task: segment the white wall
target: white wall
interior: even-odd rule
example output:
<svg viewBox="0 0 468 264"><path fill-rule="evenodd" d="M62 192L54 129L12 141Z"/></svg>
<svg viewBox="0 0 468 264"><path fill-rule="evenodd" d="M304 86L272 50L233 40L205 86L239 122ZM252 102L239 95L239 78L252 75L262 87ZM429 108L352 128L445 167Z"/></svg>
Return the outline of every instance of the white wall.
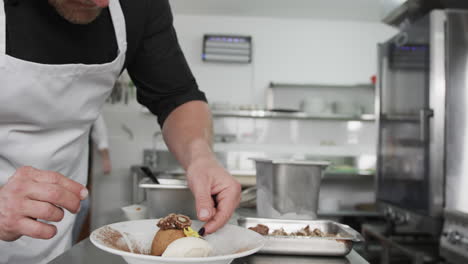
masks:
<svg viewBox="0 0 468 264"><path fill-rule="evenodd" d="M406 0L311 0L238 0L234 1L230 0L169 0L175 14L194 15L242 16L249 17L297 18L337 20L366 21L381 21L380 11L382 5L381 1L400 2L400 4ZM385 7L389 6L386 2ZM393 8L397 7L393 4Z"/></svg>
<svg viewBox="0 0 468 264"><path fill-rule="evenodd" d="M175 15L175 26L178 33L180 43L190 65L202 89L208 93L210 101L215 102L220 101L241 104L264 104L265 90L271 80L277 82L341 84L369 83L371 75L376 74L377 64L377 43L386 40L397 32L393 29L380 23L364 22L316 20L308 19L286 19L243 17L228 17ZM246 65L238 65L214 63L206 63L201 60L202 44L202 36L207 33L252 35L254 47L253 63Z"/></svg>

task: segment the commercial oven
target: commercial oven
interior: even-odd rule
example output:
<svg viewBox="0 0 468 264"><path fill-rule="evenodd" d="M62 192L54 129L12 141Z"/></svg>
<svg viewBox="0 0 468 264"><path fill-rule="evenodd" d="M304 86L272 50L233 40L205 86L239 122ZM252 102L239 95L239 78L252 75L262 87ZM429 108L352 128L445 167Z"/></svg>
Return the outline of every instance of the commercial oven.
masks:
<svg viewBox="0 0 468 264"><path fill-rule="evenodd" d="M379 62L378 87L376 105L378 129L377 190L377 199L379 206L387 218L395 224L396 230L400 229L406 232L417 232L440 235L442 230L444 210L454 210L468 212L468 192L464 191L468 186L468 11L464 10L449 10L435 10L402 30L395 36L379 46Z"/></svg>

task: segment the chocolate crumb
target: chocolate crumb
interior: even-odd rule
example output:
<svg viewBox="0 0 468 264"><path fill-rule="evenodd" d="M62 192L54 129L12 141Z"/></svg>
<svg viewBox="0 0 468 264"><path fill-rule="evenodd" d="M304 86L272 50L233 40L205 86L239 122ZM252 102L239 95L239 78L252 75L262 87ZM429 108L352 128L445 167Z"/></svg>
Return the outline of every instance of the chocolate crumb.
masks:
<svg viewBox="0 0 468 264"><path fill-rule="evenodd" d="M269 231L269 230L268 226L262 225L263 224L258 224L258 225L254 227L250 227L249 229L258 233L262 235L268 235Z"/></svg>

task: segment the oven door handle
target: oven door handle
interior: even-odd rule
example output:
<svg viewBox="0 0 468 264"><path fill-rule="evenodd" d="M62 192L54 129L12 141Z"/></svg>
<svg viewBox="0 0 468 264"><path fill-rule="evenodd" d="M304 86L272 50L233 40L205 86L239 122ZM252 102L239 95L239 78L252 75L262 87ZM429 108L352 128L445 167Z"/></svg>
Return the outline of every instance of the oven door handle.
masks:
<svg viewBox="0 0 468 264"><path fill-rule="evenodd" d="M432 109L424 108L426 109L421 109L419 114L420 124L420 139L423 143L429 141L429 119L433 117L433 111Z"/></svg>

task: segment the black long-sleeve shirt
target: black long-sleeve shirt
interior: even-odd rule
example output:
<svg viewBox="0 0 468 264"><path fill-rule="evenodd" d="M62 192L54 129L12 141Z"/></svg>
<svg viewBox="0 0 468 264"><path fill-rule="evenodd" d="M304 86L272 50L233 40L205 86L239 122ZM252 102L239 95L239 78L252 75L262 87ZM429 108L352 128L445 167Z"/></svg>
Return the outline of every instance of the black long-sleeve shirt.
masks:
<svg viewBox="0 0 468 264"><path fill-rule="evenodd" d="M206 101L204 93L200 91L180 48L173 25L173 18L168 0L120 0L126 22L127 36L127 50L124 68L128 70L130 76L137 87L137 100L157 116L161 127L172 110L188 101L199 100ZM73 24L62 18L46 0L9 0L5 2L7 43L6 50L8 55L20 59L43 64L68 64L72 63L95 64L100 64L112 61L117 56L118 48L109 9L105 8L96 20L86 25Z"/></svg>

